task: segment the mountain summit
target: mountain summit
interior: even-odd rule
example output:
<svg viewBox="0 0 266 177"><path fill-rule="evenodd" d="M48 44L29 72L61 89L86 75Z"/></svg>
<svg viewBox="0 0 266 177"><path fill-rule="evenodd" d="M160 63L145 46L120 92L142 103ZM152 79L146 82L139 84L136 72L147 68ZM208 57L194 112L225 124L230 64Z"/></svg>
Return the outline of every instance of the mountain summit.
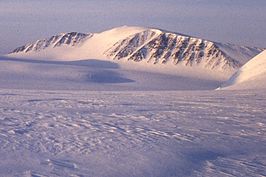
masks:
<svg viewBox="0 0 266 177"><path fill-rule="evenodd" d="M123 26L99 33L89 33L87 34L74 32L68 33L64 33L31 43L18 48L9 54L9 56L16 57L34 57L49 58L53 59L57 58L69 60L82 59L105 59L140 62L155 64L157 65L162 64L189 66L199 66L203 68L207 68L212 70L229 71L234 71L238 69L250 59L262 51L261 49L254 47L239 46L231 44L225 44L181 34L166 31L158 29L135 27L131 27Z"/></svg>

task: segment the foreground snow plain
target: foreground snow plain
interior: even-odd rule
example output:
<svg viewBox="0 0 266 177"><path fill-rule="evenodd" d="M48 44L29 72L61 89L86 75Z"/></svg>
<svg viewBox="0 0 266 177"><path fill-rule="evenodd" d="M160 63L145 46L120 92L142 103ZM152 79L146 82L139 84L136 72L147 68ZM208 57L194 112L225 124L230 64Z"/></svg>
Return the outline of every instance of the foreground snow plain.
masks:
<svg viewBox="0 0 266 177"><path fill-rule="evenodd" d="M111 62L93 60L87 61L64 62L60 61L38 61L6 58L2 57L0 61L0 155L0 176L50 177L65 176L99 176L103 177L116 176L266 176L266 121L265 117L266 95L264 90L231 91L227 90L213 91L221 84L222 80L210 78L184 76L125 69Z"/></svg>
<svg viewBox="0 0 266 177"><path fill-rule="evenodd" d="M117 92L60 91L14 90L0 89L0 142L1 146L0 153L0 168L1 176L141 176L266 176L266 121L265 116L266 96L265 92L207 91L163 91L149 92L145 91Z"/></svg>

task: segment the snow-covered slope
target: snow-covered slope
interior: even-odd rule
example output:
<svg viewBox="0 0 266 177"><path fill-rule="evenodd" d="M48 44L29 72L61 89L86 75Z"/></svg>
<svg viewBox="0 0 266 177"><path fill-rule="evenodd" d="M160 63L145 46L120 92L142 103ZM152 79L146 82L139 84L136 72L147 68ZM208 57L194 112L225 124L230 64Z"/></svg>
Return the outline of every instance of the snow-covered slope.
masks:
<svg viewBox="0 0 266 177"><path fill-rule="evenodd" d="M82 59L109 59L118 61L132 61L146 64L169 65L174 66L178 65L185 66L199 66L207 69L232 72L239 68L251 58L259 53L261 49L253 47L238 46L230 44L223 44L181 34L169 32L163 30L138 27L130 27L125 26L98 33L92 34L72 33L68 33L64 35L55 36L44 40L40 40L32 44L25 45L14 50L9 56L16 57L44 58L69 60Z"/></svg>
<svg viewBox="0 0 266 177"><path fill-rule="evenodd" d="M112 59L123 59L132 60L138 62L143 60L154 64L165 64L170 63L175 65L180 64L188 66L192 66L196 65L201 66L206 68L222 70L231 70L237 68L243 64L242 58L246 60L251 56L252 56L259 51L259 49L253 48L246 48L245 53L242 52L244 47L237 46L228 44L231 48L232 53L227 52L219 48L222 44L213 42L206 40L188 36L174 33L167 32L160 30L150 29L131 36L123 40L118 42L111 48L104 53ZM237 51L239 54L239 50L242 57L238 59Z"/></svg>
<svg viewBox="0 0 266 177"><path fill-rule="evenodd" d="M209 90L217 88L222 82L214 78L206 77L200 76L202 77L194 77L187 75L176 75L136 70L123 69L116 63L109 61L95 60L69 61L47 61L23 59L17 59L4 57L0 57L0 89L6 88L21 89L62 90L91 90L97 91L101 90L116 91L143 90L147 91L158 90Z"/></svg>
<svg viewBox="0 0 266 177"><path fill-rule="evenodd" d="M112 29L99 33L89 33L84 40L80 40L79 45L74 46L72 45L63 45L60 47L53 47L56 45L52 43L45 50L41 50L42 48L36 52L36 50L26 51L23 47L17 48L21 50L16 49L7 56L22 58L20 57L27 58L34 58L34 59L38 58L42 59L59 60L68 60L74 61L72 60L91 59L105 59L104 51L108 50L112 46L118 41L128 37L136 33L146 30L146 28L136 27L131 27L123 26L116 28ZM50 38L42 40L45 41L49 41ZM31 45L30 43L25 46Z"/></svg>
<svg viewBox="0 0 266 177"><path fill-rule="evenodd" d="M252 59L248 62L233 75L223 86L229 89L266 89L266 50L261 53Z"/></svg>

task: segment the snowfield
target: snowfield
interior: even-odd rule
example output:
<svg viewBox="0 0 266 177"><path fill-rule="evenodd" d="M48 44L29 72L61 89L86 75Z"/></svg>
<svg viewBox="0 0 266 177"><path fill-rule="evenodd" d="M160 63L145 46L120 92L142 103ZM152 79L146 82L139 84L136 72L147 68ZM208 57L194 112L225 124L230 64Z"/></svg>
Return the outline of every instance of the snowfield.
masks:
<svg viewBox="0 0 266 177"><path fill-rule="evenodd" d="M266 98L265 87L254 87L254 83L265 83L265 68L264 53L247 62L249 56L257 53L260 49L244 48L225 44L218 47L212 44L214 53L224 51L233 55L237 50L243 63L248 62L230 78L232 72L212 70L196 65L155 64L125 60L96 59L85 59L81 57L64 59L55 57L50 59L34 58L19 58L0 57L0 177L119 177L131 176L136 177L204 176L211 177L237 176L260 177L266 176ZM94 36L91 40L97 43L95 53L102 51L102 47L107 48L122 36L119 31L111 30ZM64 42L74 45L83 40L84 35L76 33L68 33L74 40L68 42L64 39L64 34L60 35ZM121 45L128 42L134 46L135 42L130 38L121 41L114 46L130 54L132 49ZM214 90L221 86L233 86L235 90ZM113 36L109 42L103 41L102 35L110 36L110 32ZM63 54L53 49L54 53L44 50L47 54L59 54ZM252 87L242 90L242 82ZM122 39L135 31L126 32ZM93 43L89 42L84 45L91 48ZM54 36L50 40L57 40L58 36ZM236 62L227 57L227 61ZM116 48L111 50L116 54Z"/></svg>
<svg viewBox="0 0 266 177"><path fill-rule="evenodd" d="M1 176L30 176L34 177L45 176L156 176L266 176L266 121L265 117L266 95L263 91L250 92L222 91L161 91L153 92L143 91L119 92L111 91L107 92L79 91L54 91L0 89L0 168Z"/></svg>
<svg viewBox="0 0 266 177"><path fill-rule="evenodd" d="M136 90L140 91L163 90L207 90L214 89L221 85L224 77L210 71L207 73L198 71L193 73L193 69L181 70L182 72L176 68L176 72L171 72L171 68L162 70L163 68L159 66L154 66L154 68L147 69L147 67L137 67L132 64L131 69L128 63L125 67L113 62L101 60L64 61L47 61L23 59L19 59L0 57L0 79L1 83L0 88L27 89L62 90L92 90L97 91L101 90L106 91L123 91Z"/></svg>

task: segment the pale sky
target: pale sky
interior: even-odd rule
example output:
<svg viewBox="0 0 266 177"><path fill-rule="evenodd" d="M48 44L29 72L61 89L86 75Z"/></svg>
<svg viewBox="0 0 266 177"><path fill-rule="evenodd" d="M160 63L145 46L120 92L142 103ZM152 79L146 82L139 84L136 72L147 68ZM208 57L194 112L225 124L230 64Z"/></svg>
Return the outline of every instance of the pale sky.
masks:
<svg viewBox="0 0 266 177"><path fill-rule="evenodd" d="M0 0L0 54L4 54L9 52L15 48L29 42L48 37L63 32L69 32L74 31L87 33L88 32L98 32L115 27L124 25L133 26L141 26L159 28L170 31L182 33L207 39L215 41L227 42L244 45L261 47L266 48L266 0Z"/></svg>

